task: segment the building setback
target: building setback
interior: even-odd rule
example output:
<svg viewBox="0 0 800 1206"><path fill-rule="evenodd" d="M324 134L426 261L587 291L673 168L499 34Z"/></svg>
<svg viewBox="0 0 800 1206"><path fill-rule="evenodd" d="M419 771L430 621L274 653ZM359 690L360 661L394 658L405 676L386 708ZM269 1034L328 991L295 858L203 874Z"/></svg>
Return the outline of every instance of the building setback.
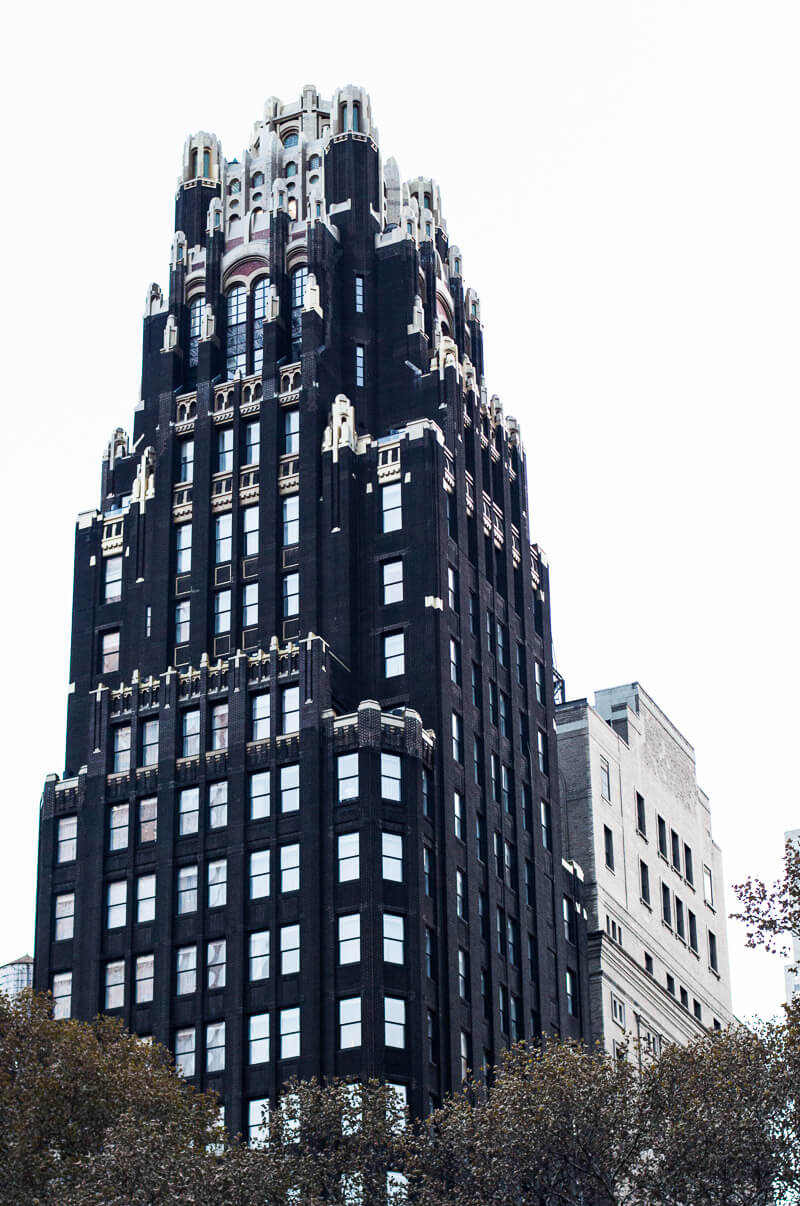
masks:
<svg viewBox="0 0 800 1206"><path fill-rule="evenodd" d="M486 392L479 297L464 281L462 254L448 239L438 187L427 177L402 184L394 160L382 161L367 93L349 86L325 102L308 86L297 104L270 99L241 160L225 160L216 137L202 132L186 141L177 192L168 294L151 285L144 322L142 388L131 438L117 429L102 464L101 506L78 517L65 774L46 780L41 816L35 983L54 992L57 1013L89 1018L101 1009L172 1047L185 1074L222 1094L229 1128L245 1130L291 1075L376 1075L400 1086L414 1112L424 1111L517 1037L581 1034L587 998L579 972L581 928L566 936L560 920L564 899L574 903L581 884L562 858L547 564L530 536L525 456L518 426Z"/></svg>
<svg viewBox="0 0 800 1206"><path fill-rule="evenodd" d="M596 692L594 708L584 698L557 706L558 753L567 826L564 836L565 852L583 868L588 928L588 969L592 1037L610 1052L618 1052L627 1038L632 1059L646 1046L659 1051L663 1040L684 1043L697 1035L732 1022L724 891L721 851L712 838L709 800L696 783L694 750L638 682Z"/></svg>

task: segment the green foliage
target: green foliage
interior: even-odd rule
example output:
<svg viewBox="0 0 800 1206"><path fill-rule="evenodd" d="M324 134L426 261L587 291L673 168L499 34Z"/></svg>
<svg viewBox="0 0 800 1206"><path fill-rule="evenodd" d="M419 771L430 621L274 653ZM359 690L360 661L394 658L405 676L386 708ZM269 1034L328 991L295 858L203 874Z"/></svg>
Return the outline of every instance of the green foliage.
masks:
<svg viewBox="0 0 800 1206"><path fill-rule="evenodd" d="M733 919L741 921L747 928L747 945L752 948L763 947L769 953L789 954L789 938L800 938L800 842L787 841L785 846L783 875L770 886L757 877L750 877L742 883L734 885L733 889L739 900L740 912L731 914Z"/></svg>

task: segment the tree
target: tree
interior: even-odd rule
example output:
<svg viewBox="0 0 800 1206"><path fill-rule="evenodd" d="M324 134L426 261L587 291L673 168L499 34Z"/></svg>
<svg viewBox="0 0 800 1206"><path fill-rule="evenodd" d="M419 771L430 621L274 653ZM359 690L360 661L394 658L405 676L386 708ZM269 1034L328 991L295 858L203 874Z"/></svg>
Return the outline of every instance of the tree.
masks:
<svg viewBox="0 0 800 1206"><path fill-rule="evenodd" d="M785 849L783 875L770 886L757 877L749 877L742 883L734 885L733 889L739 900L741 911L731 915L733 919L741 921L747 928L747 945L752 948L763 946L768 953L789 954L788 938L800 938L800 841L787 840Z"/></svg>

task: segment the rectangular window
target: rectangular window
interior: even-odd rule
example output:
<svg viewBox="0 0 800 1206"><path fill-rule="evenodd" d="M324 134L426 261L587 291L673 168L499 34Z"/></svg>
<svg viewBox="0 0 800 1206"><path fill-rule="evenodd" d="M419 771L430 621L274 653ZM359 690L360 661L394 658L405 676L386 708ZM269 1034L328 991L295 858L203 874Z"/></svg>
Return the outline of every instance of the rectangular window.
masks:
<svg viewBox="0 0 800 1206"><path fill-rule="evenodd" d="M513 795L511 773L507 766L504 763L500 768L501 801L503 808L506 813L511 813L513 805Z"/></svg>
<svg viewBox="0 0 800 1206"><path fill-rule="evenodd" d="M57 834L57 862L62 863L75 860L76 856L77 834L77 816L67 816L59 819Z"/></svg>
<svg viewBox="0 0 800 1206"><path fill-rule="evenodd" d="M401 835L384 832L382 836L382 877L386 880L396 882L403 882L403 840Z"/></svg>
<svg viewBox="0 0 800 1206"><path fill-rule="evenodd" d="M469 958L467 952L460 947L458 950L458 972L459 994L462 1000L468 1001L470 996L469 989Z"/></svg>
<svg viewBox="0 0 800 1206"><path fill-rule="evenodd" d="M383 957L385 962L400 964L404 964L404 917L388 913L383 913Z"/></svg>
<svg viewBox="0 0 800 1206"><path fill-rule="evenodd" d="M230 588L214 593L214 635L228 634L231 628L231 605L232 593Z"/></svg>
<svg viewBox="0 0 800 1206"><path fill-rule="evenodd" d="M249 895L251 900L265 898L270 895L270 852L265 850L251 852L249 860Z"/></svg>
<svg viewBox="0 0 800 1206"><path fill-rule="evenodd" d="M541 729L537 729L537 745L538 767L540 772L545 775L549 775L549 760L546 733Z"/></svg>
<svg viewBox="0 0 800 1206"><path fill-rule="evenodd" d="M270 938L270 931L260 931L249 934L249 981L259 981L269 978Z"/></svg>
<svg viewBox="0 0 800 1206"><path fill-rule="evenodd" d="M673 868L680 873L681 871L681 845L679 836L676 831L671 830L671 855Z"/></svg>
<svg viewBox="0 0 800 1206"><path fill-rule="evenodd" d="M156 909L156 877L155 872L138 876L137 882L137 914L136 919L138 925L151 922L155 919Z"/></svg>
<svg viewBox="0 0 800 1206"><path fill-rule="evenodd" d="M691 849L685 842L683 847L684 855L684 875L687 882L690 886L694 886L693 854Z"/></svg>
<svg viewBox="0 0 800 1206"><path fill-rule="evenodd" d="M243 586L242 591L242 624L244 628L253 627L257 626L258 622L258 612L259 598L258 583L248 583Z"/></svg>
<svg viewBox="0 0 800 1206"><path fill-rule="evenodd" d="M668 856L667 843L667 832L666 823L663 817L659 816L657 818L658 850L659 854L666 860Z"/></svg>
<svg viewBox="0 0 800 1206"><path fill-rule="evenodd" d="M381 794L382 799L398 802L402 801L402 766L400 756L393 754L382 752L380 758Z"/></svg>
<svg viewBox="0 0 800 1206"><path fill-rule="evenodd" d="M293 572L282 576L282 614L284 619L289 619L299 615L299 572Z"/></svg>
<svg viewBox="0 0 800 1206"><path fill-rule="evenodd" d="M433 853L430 847L423 845L423 883L426 896L433 897Z"/></svg>
<svg viewBox="0 0 800 1206"><path fill-rule="evenodd" d="M459 576L458 570L448 565L448 605L451 611L458 614L460 609L459 595L460 591Z"/></svg>
<svg viewBox="0 0 800 1206"><path fill-rule="evenodd" d="M352 799L357 799L359 791L359 776L358 755L356 752L339 755L337 759L337 782L338 802L342 803Z"/></svg>
<svg viewBox="0 0 800 1206"><path fill-rule="evenodd" d="M139 843L146 843L157 840L157 797L149 797L138 801L139 828Z"/></svg>
<svg viewBox="0 0 800 1206"><path fill-rule="evenodd" d="M242 554L246 557L255 556L259 550L259 515L258 506L249 506L242 509Z"/></svg>
<svg viewBox="0 0 800 1206"><path fill-rule="evenodd" d="M222 1072L225 1067L225 1022L207 1023L206 1030L206 1073Z"/></svg>
<svg viewBox="0 0 800 1206"><path fill-rule="evenodd" d="M684 942L686 938L685 919L685 915L683 902L676 895L675 900L675 927L677 936Z"/></svg>
<svg viewBox="0 0 800 1206"><path fill-rule="evenodd" d="M387 605L403 601L403 562L401 558L382 563L382 578L383 604Z"/></svg>
<svg viewBox="0 0 800 1206"><path fill-rule="evenodd" d="M355 382L356 386L364 386L365 382L365 345L357 344L355 348Z"/></svg>
<svg viewBox="0 0 800 1206"><path fill-rule="evenodd" d="M665 924L671 928L672 924L671 895L668 885L662 883L662 918Z"/></svg>
<svg viewBox="0 0 800 1206"><path fill-rule="evenodd" d="M122 556L106 557L104 564L104 602L120 601L122 594ZM189 549L189 559L191 555L191 549Z"/></svg>
<svg viewBox="0 0 800 1206"><path fill-rule="evenodd" d="M426 974L428 978L435 979L435 959L434 952L435 940L433 932L430 928L426 926L424 941L425 956Z"/></svg>
<svg viewBox="0 0 800 1206"><path fill-rule="evenodd" d="M177 1069L180 1075L191 1078L195 1073L195 1058L196 1036L194 1028L176 1031L174 1049Z"/></svg>
<svg viewBox="0 0 800 1206"><path fill-rule="evenodd" d="M545 849L552 850L551 822L551 808L549 803L544 800L540 800L540 819L542 835L542 843Z"/></svg>
<svg viewBox="0 0 800 1206"><path fill-rule="evenodd" d="M707 866L703 866L703 873L704 898L706 903L713 908L714 905L714 897L712 871Z"/></svg>
<svg viewBox="0 0 800 1206"><path fill-rule="evenodd" d="M154 989L154 954L146 954L137 957L135 967L135 1000L137 1004L145 1004L153 1001Z"/></svg>
<svg viewBox="0 0 800 1206"><path fill-rule="evenodd" d="M141 728L141 765L145 767L158 765L159 728L159 720L151 719L143 722Z"/></svg>
<svg viewBox="0 0 800 1206"><path fill-rule="evenodd" d="M608 826L604 826L604 842L605 864L608 869L614 871L614 853L613 834L611 830Z"/></svg>
<svg viewBox="0 0 800 1206"><path fill-rule="evenodd" d="M382 531L386 533L402 529L402 502L401 485L398 481L383 486L381 492L382 518Z"/></svg>
<svg viewBox="0 0 800 1206"><path fill-rule="evenodd" d="M215 517L215 565L231 562L232 556L232 512L226 512Z"/></svg>
<svg viewBox="0 0 800 1206"><path fill-rule="evenodd" d="M211 751L228 749L228 707L227 703L213 705L211 709Z"/></svg>
<svg viewBox="0 0 800 1206"><path fill-rule="evenodd" d="M578 1013L577 978L576 973L570 969L566 969L565 976L565 982L567 1013L572 1016L577 1017Z"/></svg>
<svg viewBox="0 0 800 1206"><path fill-rule="evenodd" d="M667 973L666 978L666 984L667 990L671 995L675 996L676 991L674 978L671 974Z"/></svg>
<svg viewBox="0 0 800 1206"><path fill-rule="evenodd" d="M176 951L176 996L193 994L196 990L197 984L197 946L181 947Z"/></svg>
<svg viewBox="0 0 800 1206"><path fill-rule="evenodd" d="M364 277L361 275L355 275L355 313L364 313Z"/></svg>
<svg viewBox="0 0 800 1206"><path fill-rule="evenodd" d="M642 836L646 836L647 831L646 820L646 810L644 797L638 792L636 792L636 805L637 827L638 831Z"/></svg>
<svg viewBox="0 0 800 1206"><path fill-rule="evenodd" d="M268 739L270 734L270 696L268 692L262 692L251 697L251 741L259 741Z"/></svg>
<svg viewBox="0 0 800 1206"><path fill-rule="evenodd" d="M126 772L130 769L131 759L131 729L129 725L114 727L113 734L113 773L121 773Z"/></svg>
<svg viewBox="0 0 800 1206"><path fill-rule="evenodd" d="M226 939L218 939L207 942L207 988L211 990L224 988L226 983Z"/></svg>
<svg viewBox="0 0 800 1206"><path fill-rule="evenodd" d="M339 1049L344 1050L360 1047L362 1040L361 1017L362 1005L360 996L339 999Z"/></svg>
<svg viewBox="0 0 800 1206"><path fill-rule="evenodd" d="M54 935L55 941L64 941L72 938L74 933L75 893L57 894L55 902L55 930Z"/></svg>
<svg viewBox="0 0 800 1206"><path fill-rule="evenodd" d="M186 484L193 482L194 445L194 441L190 439L179 442L179 483Z"/></svg>
<svg viewBox="0 0 800 1206"><path fill-rule="evenodd" d="M610 801L611 797L610 776L609 762L601 756L600 763L601 795L605 800Z"/></svg>
<svg viewBox="0 0 800 1206"><path fill-rule="evenodd" d="M688 915L689 944L691 949L694 953L698 953L698 938L697 919L695 913L689 910Z"/></svg>
<svg viewBox="0 0 800 1206"><path fill-rule="evenodd" d="M120 634L118 630L102 633L101 642L101 671L105 674L119 671Z"/></svg>
<svg viewBox="0 0 800 1206"><path fill-rule="evenodd" d="M432 818L432 782L431 773L427 768L423 767L421 777L422 810L425 817Z"/></svg>
<svg viewBox="0 0 800 1206"><path fill-rule="evenodd" d="M123 928L126 922L127 906L127 883L123 880L108 883L107 889L106 929Z"/></svg>
<svg viewBox="0 0 800 1206"><path fill-rule="evenodd" d="M177 526L175 530L176 538L176 573L181 574L190 572L192 559L192 530L191 523L184 523Z"/></svg>
<svg viewBox="0 0 800 1206"><path fill-rule="evenodd" d="M464 842L464 806L463 797L460 792L454 791L453 801L454 811L454 829L456 837L460 840Z"/></svg>
<svg viewBox="0 0 800 1206"><path fill-rule="evenodd" d="M650 887L649 870L648 866L644 861L640 860L640 895L643 902L649 906L651 902Z"/></svg>
<svg viewBox="0 0 800 1206"><path fill-rule="evenodd" d="M280 1015L281 1059L296 1058L300 1056L300 1010L298 1006L293 1008L282 1009Z"/></svg>
<svg viewBox="0 0 800 1206"><path fill-rule="evenodd" d="M467 920L467 900L466 877L464 873L461 869L456 869L456 904L457 916L462 920Z"/></svg>
<svg viewBox="0 0 800 1206"><path fill-rule="evenodd" d="M58 1019L70 1018L71 1014L71 1004L72 972L55 974L52 979L52 994L54 999L53 1018Z"/></svg>
<svg viewBox="0 0 800 1206"><path fill-rule="evenodd" d="M449 641L449 652L450 674L451 681L457 686L461 686L461 650L460 645L452 636Z"/></svg>
<svg viewBox="0 0 800 1206"><path fill-rule="evenodd" d="M208 908L223 907L227 902L227 859L209 861L207 869Z"/></svg>
<svg viewBox="0 0 800 1206"><path fill-rule="evenodd" d="M176 603L175 608L175 643L180 644L188 642L190 638L190 602L187 598Z"/></svg>
<svg viewBox="0 0 800 1206"><path fill-rule="evenodd" d="M229 472L233 469L233 429L230 425L217 431L216 448L217 453L216 460L216 473Z"/></svg>
<svg viewBox="0 0 800 1206"><path fill-rule="evenodd" d="M576 941L576 915L574 902L571 898L565 895L562 899L563 930L566 941L574 945Z"/></svg>
<svg viewBox="0 0 800 1206"><path fill-rule="evenodd" d="M286 893L300 890L300 849L299 844L289 844L281 847L280 854L281 878L281 892Z"/></svg>
<svg viewBox="0 0 800 1206"><path fill-rule="evenodd" d="M197 865L180 868L178 872L178 913L183 914L196 911L198 906L198 870Z"/></svg>
<svg viewBox="0 0 800 1206"><path fill-rule="evenodd" d="M246 423L244 431L244 459L243 464L248 466L260 464L260 424L257 420Z"/></svg>
<svg viewBox="0 0 800 1206"><path fill-rule="evenodd" d="M252 772L249 777L249 814L250 820L266 819L270 814L270 780L268 771Z"/></svg>
<svg viewBox="0 0 800 1206"><path fill-rule="evenodd" d="M199 825L199 788L194 787L183 789L179 792L179 836L197 833Z"/></svg>
<svg viewBox="0 0 800 1206"><path fill-rule="evenodd" d="M182 757L197 757L200 752L200 713L198 708L182 712L181 722L182 728Z"/></svg>
<svg viewBox="0 0 800 1206"><path fill-rule="evenodd" d="M353 913L339 916L338 921L338 960L340 965L360 962L360 913Z"/></svg>
<svg viewBox="0 0 800 1206"><path fill-rule="evenodd" d="M298 923L281 927L280 934L281 975L288 975L300 973L300 928Z"/></svg>
<svg viewBox="0 0 800 1206"><path fill-rule="evenodd" d="M457 713L453 712L451 718L452 755L454 760L463 765L463 725L461 716Z"/></svg>
<svg viewBox="0 0 800 1206"><path fill-rule="evenodd" d="M268 1013L250 1015L248 1023L248 1062L252 1065L265 1063L269 1062L269 1044L270 1036L269 1017Z"/></svg>
<svg viewBox="0 0 800 1206"><path fill-rule="evenodd" d="M544 667L538 660L534 660L534 671L535 693L537 702L543 705L545 701L544 678L545 680Z"/></svg>
<svg viewBox="0 0 800 1206"><path fill-rule="evenodd" d="M480 669L474 661L471 665L471 697L473 706L477 708L481 708L481 694Z"/></svg>
<svg viewBox="0 0 800 1206"><path fill-rule="evenodd" d="M511 740L510 715L510 702L508 697L503 691L499 691L499 720L498 727L501 735Z"/></svg>
<svg viewBox="0 0 800 1206"><path fill-rule="evenodd" d="M497 660L501 666L507 666L508 641L507 636L507 629L505 625L498 621L496 626L497 642Z"/></svg>
<svg viewBox="0 0 800 1206"><path fill-rule="evenodd" d="M268 1142L269 1122L269 1098L263 1098L251 1099L248 1103L248 1117L247 1140L249 1147L255 1147L266 1146Z"/></svg>
<svg viewBox="0 0 800 1206"><path fill-rule="evenodd" d="M715 933L709 930L708 935L709 964L712 971L717 974L719 973L718 952L717 939Z"/></svg>
<svg viewBox="0 0 800 1206"><path fill-rule="evenodd" d="M625 1027L625 1003L613 993L611 994L612 1016L614 1021L623 1028Z"/></svg>
<svg viewBox="0 0 800 1206"><path fill-rule="evenodd" d="M280 767L280 801L282 813L298 812L300 805L299 782L299 764L291 764Z"/></svg>
<svg viewBox="0 0 800 1206"><path fill-rule="evenodd" d="M227 780L209 783L208 790L209 824L210 830L227 826L228 792L228 785Z"/></svg>
<svg viewBox="0 0 800 1206"><path fill-rule="evenodd" d="M111 1009L122 1008L124 1004L125 980L124 972L125 968L123 961L114 961L106 964L105 975L105 1010Z"/></svg>
<svg viewBox="0 0 800 1206"><path fill-rule="evenodd" d="M383 635L383 658L384 674L386 678L405 674L404 645L404 632Z"/></svg>
<svg viewBox="0 0 800 1206"><path fill-rule="evenodd" d="M109 851L115 851L125 849L128 845L129 804L124 804L111 805L109 816Z"/></svg>
<svg viewBox="0 0 800 1206"><path fill-rule="evenodd" d="M282 541L283 547L291 546L299 543L299 495L292 495L282 500Z"/></svg>
<svg viewBox="0 0 800 1206"><path fill-rule="evenodd" d="M503 985L498 985L498 1000L501 1032L509 1034L509 1020L508 989Z"/></svg>
<svg viewBox="0 0 800 1206"><path fill-rule="evenodd" d="M299 686L283 687L281 694L281 731L282 735L299 732L300 728L300 713Z"/></svg>
<svg viewBox="0 0 800 1206"><path fill-rule="evenodd" d="M386 996L384 1000L384 1028L385 1046L399 1048L405 1048L406 1005L404 999Z"/></svg>
<svg viewBox="0 0 800 1206"><path fill-rule="evenodd" d="M337 839L337 853L338 883L347 882L360 879L359 836L358 831L339 835Z"/></svg>

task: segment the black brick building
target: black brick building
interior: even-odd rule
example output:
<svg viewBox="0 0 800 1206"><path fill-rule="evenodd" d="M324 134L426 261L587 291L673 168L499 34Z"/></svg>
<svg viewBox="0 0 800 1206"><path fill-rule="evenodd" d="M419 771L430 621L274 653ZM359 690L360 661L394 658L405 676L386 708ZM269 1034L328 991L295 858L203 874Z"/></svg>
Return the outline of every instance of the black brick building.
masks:
<svg viewBox="0 0 800 1206"><path fill-rule="evenodd" d="M142 389L131 440L118 429L103 461L101 507L78 517L65 775L46 780L41 816L35 984L54 991L58 1012L87 1018L104 1009L174 1048L187 1075L223 1094L229 1128L243 1130L291 1074L372 1075L403 1086L412 1110L420 1113L516 1037L580 1033L585 1008L577 942L583 944L577 878L562 862L547 567L529 534L525 459L518 426L485 391L479 299L464 283L461 253L448 242L437 186L424 178L401 185L395 161L382 162L366 92L347 87L327 103L310 87L293 106L271 99L242 160L225 161L213 135L188 139L178 189L168 298L151 286L144 323Z"/></svg>

